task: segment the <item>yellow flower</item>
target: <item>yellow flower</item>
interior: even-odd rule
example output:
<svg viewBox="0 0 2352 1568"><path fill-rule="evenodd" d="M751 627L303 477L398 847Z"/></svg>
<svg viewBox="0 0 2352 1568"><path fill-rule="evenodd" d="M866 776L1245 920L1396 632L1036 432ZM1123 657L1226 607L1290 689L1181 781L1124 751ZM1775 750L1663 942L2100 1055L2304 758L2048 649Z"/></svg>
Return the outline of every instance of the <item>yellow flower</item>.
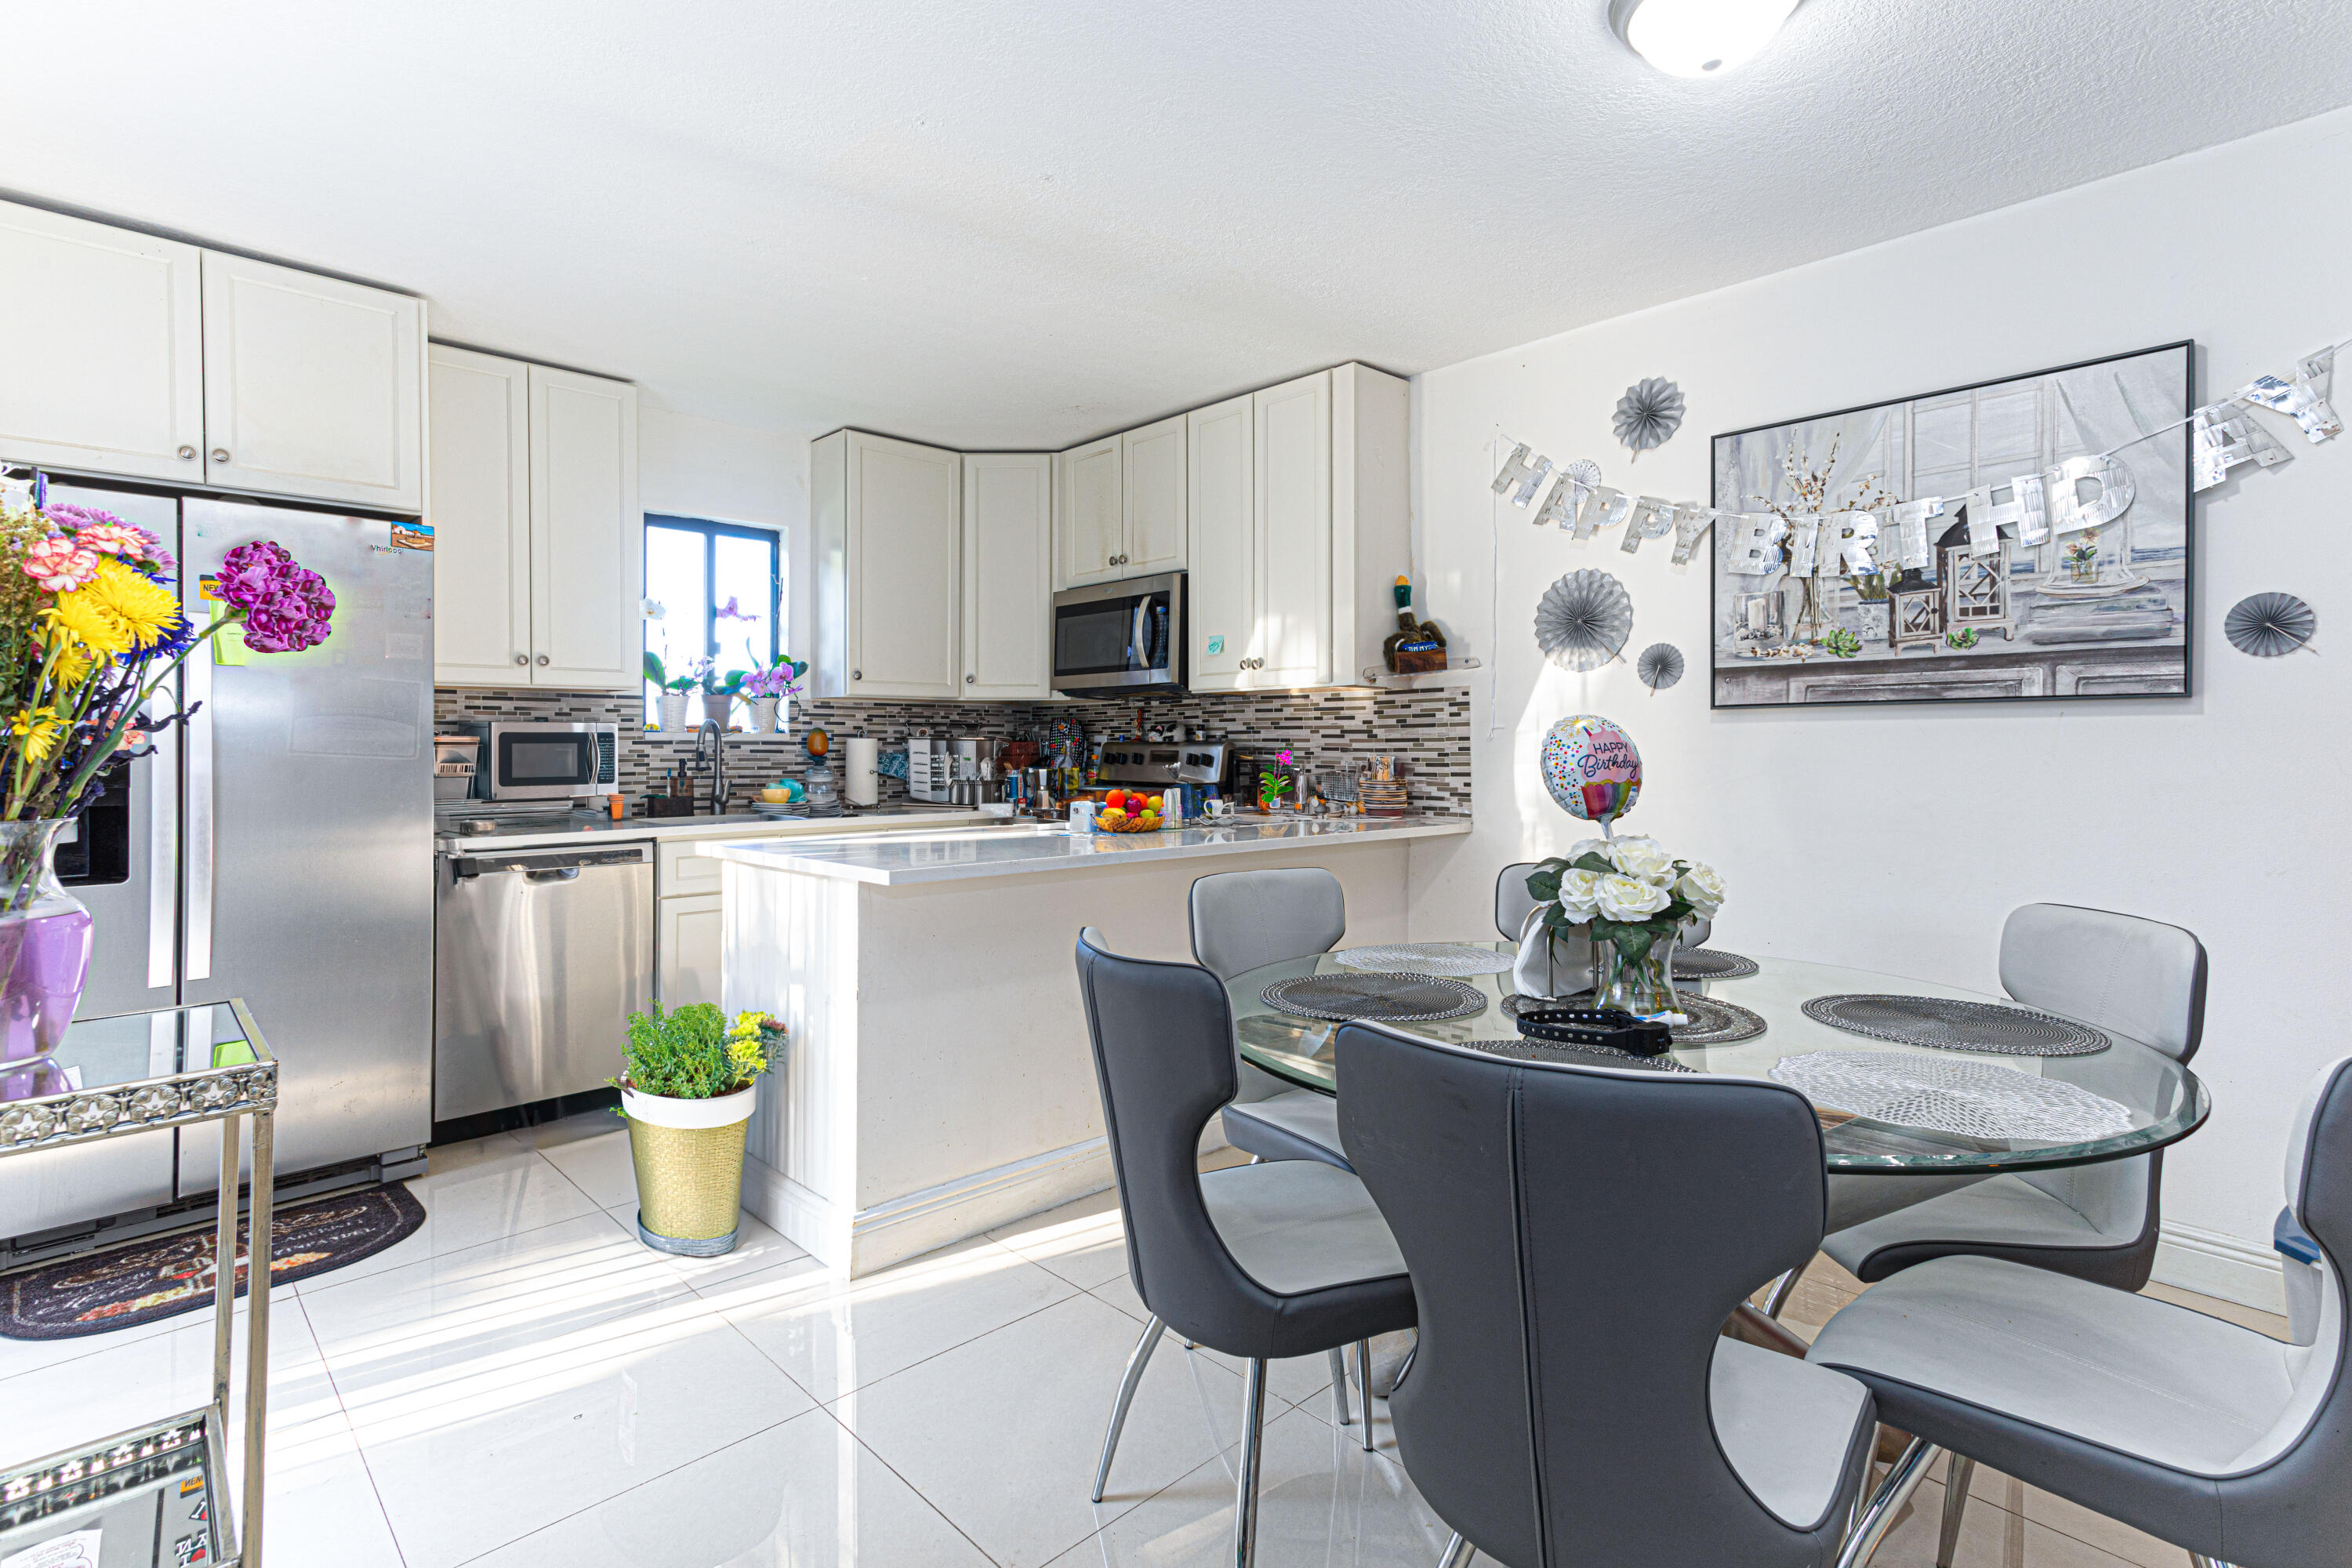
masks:
<svg viewBox="0 0 2352 1568"><path fill-rule="evenodd" d="M134 641L131 626L100 597L83 589L58 595L54 606L42 614L56 631L72 638L91 653L112 657L131 651Z"/></svg>
<svg viewBox="0 0 2352 1568"><path fill-rule="evenodd" d="M112 662L110 657L94 659L89 651L78 641L68 637L59 637L54 639L56 657L51 668L51 679L56 690L66 691L79 688L93 670Z"/></svg>
<svg viewBox="0 0 2352 1568"><path fill-rule="evenodd" d="M65 732L66 722L50 708L46 707L33 710L19 710L9 721L9 731L22 741L24 752L32 762L45 761L56 748Z"/></svg>
<svg viewBox="0 0 2352 1568"><path fill-rule="evenodd" d="M166 638L178 623L181 611L175 595L167 588L158 584L116 558L101 558L92 581L73 596L89 596L104 605L128 630L136 647L149 648Z"/></svg>

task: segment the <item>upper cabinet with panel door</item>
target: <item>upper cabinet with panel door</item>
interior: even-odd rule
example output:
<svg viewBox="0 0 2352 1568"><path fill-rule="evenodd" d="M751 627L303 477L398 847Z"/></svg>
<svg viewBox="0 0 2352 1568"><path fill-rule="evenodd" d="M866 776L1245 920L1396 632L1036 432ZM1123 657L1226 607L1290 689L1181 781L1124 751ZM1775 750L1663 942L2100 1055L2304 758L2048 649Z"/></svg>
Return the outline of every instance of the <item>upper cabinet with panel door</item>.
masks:
<svg viewBox="0 0 2352 1568"><path fill-rule="evenodd" d="M1189 416L1189 658L1191 687L1204 691L1356 684L1394 626L1392 586L1410 568L1407 383L1353 363L1196 411Z"/></svg>
<svg viewBox="0 0 2352 1568"><path fill-rule="evenodd" d="M11 374L0 379L0 458L74 470L414 512L424 504L424 303L418 299L21 205L0 203L0 321L7 321Z"/></svg>
<svg viewBox="0 0 2352 1568"><path fill-rule="evenodd" d="M424 503L424 305L418 299L253 259L208 251L203 257L206 484L415 513Z"/></svg>
<svg viewBox="0 0 2352 1568"><path fill-rule="evenodd" d="M961 696L979 700L1042 700L1051 697L1052 457L1046 454L987 453L964 455L961 534L961 634L963 673Z"/></svg>
<svg viewBox="0 0 2352 1568"><path fill-rule="evenodd" d="M950 700L961 694L960 523L962 458L955 452L845 429L819 438L811 447L811 530L815 568L811 696Z"/></svg>
<svg viewBox="0 0 2352 1568"><path fill-rule="evenodd" d="M436 679L440 684L503 687L539 685L572 689L635 689L642 669L642 522L636 484L636 391L631 384L436 344L430 350L433 462L427 518L436 533Z"/></svg>
<svg viewBox="0 0 2352 1568"><path fill-rule="evenodd" d="M1183 569L1186 557L1186 416L1180 415L1066 451L1057 458L1058 486L1055 586L1059 589Z"/></svg>

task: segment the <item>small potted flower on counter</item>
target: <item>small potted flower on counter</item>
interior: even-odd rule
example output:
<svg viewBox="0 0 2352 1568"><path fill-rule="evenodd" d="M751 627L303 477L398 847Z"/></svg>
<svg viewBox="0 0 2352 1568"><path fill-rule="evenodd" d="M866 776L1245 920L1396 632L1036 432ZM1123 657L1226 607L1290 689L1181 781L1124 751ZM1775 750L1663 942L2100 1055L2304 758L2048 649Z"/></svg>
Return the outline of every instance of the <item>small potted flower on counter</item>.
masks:
<svg viewBox="0 0 2352 1568"><path fill-rule="evenodd" d="M661 656L648 649L644 655L644 677L658 689L659 731L666 732L684 731L685 728L688 700L700 680L694 667L676 678L669 676Z"/></svg>
<svg viewBox="0 0 2352 1568"><path fill-rule="evenodd" d="M741 694L750 700L751 710L751 728L755 732L787 733L790 719L790 700L799 691L799 679L807 668L806 663L783 657L772 667L753 670L742 682Z"/></svg>
<svg viewBox="0 0 2352 1568"><path fill-rule="evenodd" d="M628 1019L621 1110L628 1123L639 1203L637 1224L640 1241L658 1250L697 1257L722 1256L736 1246L747 1126L755 1102L755 1082L784 1044L784 1028L768 1015L747 1010L730 1023L717 1005L696 1002L665 1014L657 1002L649 1014L632 1014Z"/></svg>

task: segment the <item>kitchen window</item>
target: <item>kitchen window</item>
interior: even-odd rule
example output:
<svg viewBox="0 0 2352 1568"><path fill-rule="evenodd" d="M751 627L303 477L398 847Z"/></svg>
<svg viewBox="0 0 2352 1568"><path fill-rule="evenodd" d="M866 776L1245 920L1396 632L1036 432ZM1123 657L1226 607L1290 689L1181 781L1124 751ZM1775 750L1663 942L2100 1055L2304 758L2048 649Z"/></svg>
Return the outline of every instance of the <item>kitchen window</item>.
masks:
<svg viewBox="0 0 2352 1568"><path fill-rule="evenodd" d="M659 657L672 679L682 677L696 659L709 657L722 681L729 671L773 666L782 654L783 556L778 531L730 523L650 513L645 519L645 650ZM656 724L658 689L649 679L644 684L646 724ZM698 695L689 706L689 721L698 724L702 718Z"/></svg>

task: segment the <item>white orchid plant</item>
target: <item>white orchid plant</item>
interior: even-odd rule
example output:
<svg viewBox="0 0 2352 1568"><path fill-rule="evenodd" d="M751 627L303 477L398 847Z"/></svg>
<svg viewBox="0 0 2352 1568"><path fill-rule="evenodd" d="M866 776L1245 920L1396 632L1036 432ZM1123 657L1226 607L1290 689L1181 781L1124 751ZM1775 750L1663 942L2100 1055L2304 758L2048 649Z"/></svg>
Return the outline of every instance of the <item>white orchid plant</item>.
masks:
<svg viewBox="0 0 2352 1568"><path fill-rule="evenodd" d="M1543 924L1557 932L1589 925L1592 942L1613 943L1628 962L1637 962L1694 916L1712 918L1723 906L1727 891L1719 873L1702 863L1675 858L1651 837L1628 837L1579 841L1564 856L1541 861L1527 879L1529 894L1542 902Z"/></svg>

